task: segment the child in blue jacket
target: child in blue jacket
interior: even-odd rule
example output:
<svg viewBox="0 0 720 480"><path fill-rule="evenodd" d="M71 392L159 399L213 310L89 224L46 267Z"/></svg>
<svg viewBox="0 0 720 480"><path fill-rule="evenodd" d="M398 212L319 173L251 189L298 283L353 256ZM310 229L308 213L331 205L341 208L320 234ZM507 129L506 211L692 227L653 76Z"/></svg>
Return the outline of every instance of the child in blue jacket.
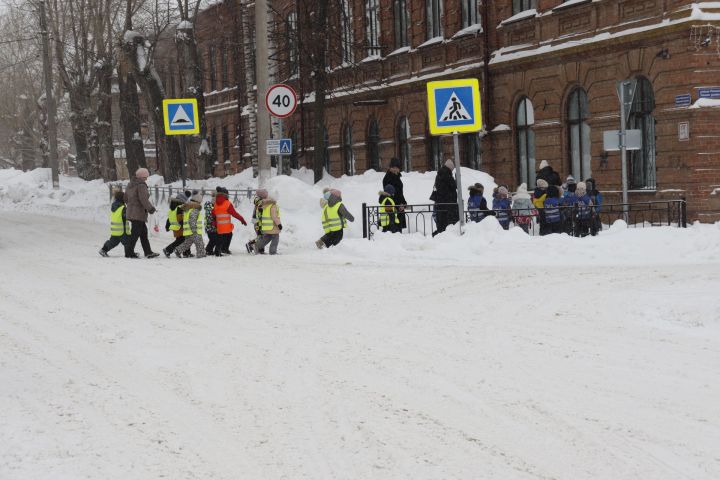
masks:
<svg viewBox="0 0 720 480"><path fill-rule="evenodd" d="M576 195L575 221L576 225L574 231L574 235L578 237L585 237L590 233L593 217L592 201L590 197L587 193L585 181L577 184Z"/></svg>
<svg viewBox="0 0 720 480"><path fill-rule="evenodd" d="M493 210L498 221L504 230L508 230L511 218L511 201L508 197L508 190L506 186L499 186L494 196L493 201Z"/></svg>
<svg viewBox="0 0 720 480"><path fill-rule="evenodd" d="M551 184L547 189L547 196L544 202L544 219L547 226L544 234L555 233L562 233L563 229L560 205L560 195L558 187Z"/></svg>

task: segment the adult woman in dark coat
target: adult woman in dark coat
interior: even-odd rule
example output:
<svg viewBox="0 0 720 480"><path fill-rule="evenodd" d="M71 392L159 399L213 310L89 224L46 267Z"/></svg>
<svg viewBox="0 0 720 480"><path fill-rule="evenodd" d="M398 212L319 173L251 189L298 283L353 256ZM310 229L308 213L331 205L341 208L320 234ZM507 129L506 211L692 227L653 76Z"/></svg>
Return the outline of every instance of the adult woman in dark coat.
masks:
<svg viewBox="0 0 720 480"><path fill-rule="evenodd" d="M382 183L383 188L387 185L391 185L395 188L395 193L392 198L400 213L404 211L404 207L407 203L403 191L403 183L401 179L401 164L398 158L392 158L388 169ZM403 212L398 214L399 224L399 229L401 230L407 228L406 216Z"/></svg>
<svg viewBox="0 0 720 480"><path fill-rule="evenodd" d="M435 181L433 195L436 205L435 210L437 230L433 232L433 236L446 230L447 226L455 223L459 221L457 202L457 185L452 173L455 166L451 160L447 160L444 164L438 171ZM438 204L448 204L446 205L437 205Z"/></svg>

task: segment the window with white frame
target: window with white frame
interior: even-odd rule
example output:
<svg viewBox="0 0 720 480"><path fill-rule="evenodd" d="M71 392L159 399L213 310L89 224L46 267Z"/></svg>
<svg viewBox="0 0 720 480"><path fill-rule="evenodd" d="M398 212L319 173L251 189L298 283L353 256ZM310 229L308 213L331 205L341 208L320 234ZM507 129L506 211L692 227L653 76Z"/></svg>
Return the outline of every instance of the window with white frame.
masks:
<svg viewBox="0 0 720 480"><path fill-rule="evenodd" d="M426 0L427 8L427 38L430 39L442 36L443 32L442 26L443 0Z"/></svg>
<svg viewBox="0 0 720 480"><path fill-rule="evenodd" d="M394 0L393 4L394 10L394 23L395 45L396 49L409 46L408 34L409 18L407 6L407 0Z"/></svg>
<svg viewBox="0 0 720 480"><path fill-rule="evenodd" d="M461 0L462 14L462 27L465 28L479 23L478 4L478 0Z"/></svg>
<svg viewBox="0 0 720 480"><path fill-rule="evenodd" d="M629 116L627 129L637 129L641 131L642 149L629 152L630 168L630 178L631 188L640 189L656 189L656 144L655 121L653 114L655 103L652 85L646 77L638 77L636 89Z"/></svg>
<svg viewBox="0 0 720 480"><path fill-rule="evenodd" d="M398 132L397 136L398 140L398 155L403 167L403 171L408 172L411 168L411 156L409 140L410 138L410 127L409 122L406 116L402 116L398 124Z"/></svg>
<svg viewBox="0 0 720 480"><path fill-rule="evenodd" d="M536 171L535 170L535 135L532 127L534 124L534 111L532 103L528 97L523 97L518 104L516 111L516 147L520 181L527 184L529 188L533 188L535 184Z"/></svg>
<svg viewBox="0 0 720 480"><path fill-rule="evenodd" d="M367 53L369 57L381 55L380 42L380 32L379 9L379 0L366 0L365 4L366 12L366 31Z"/></svg>
<svg viewBox="0 0 720 480"><path fill-rule="evenodd" d="M576 88L570 95L568 99L567 114L567 126L569 138L570 168L573 176L578 181L591 177L591 152L590 127L588 123L589 113L587 92L581 88Z"/></svg>
<svg viewBox="0 0 720 480"><path fill-rule="evenodd" d="M350 123L346 123L343 128L342 137L343 143L342 147L343 153L344 173L350 176L355 174L354 155L352 143L352 127Z"/></svg>
<svg viewBox="0 0 720 480"><path fill-rule="evenodd" d="M352 3L348 0L342 0L341 5L341 17L340 21L341 25L341 64L350 64L353 60L353 36Z"/></svg>
<svg viewBox="0 0 720 480"><path fill-rule="evenodd" d="M298 73L298 60L299 62L298 54L297 21L297 15L295 11L288 13L287 20L287 37L288 59L289 64L288 69L289 76L292 76Z"/></svg>
<svg viewBox="0 0 720 480"><path fill-rule="evenodd" d="M368 168L380 171L381 167L380 163L379 146L380 138L379 125L376 119L371 119L368 131L368 137L366 142L368 162Z"/></svg>

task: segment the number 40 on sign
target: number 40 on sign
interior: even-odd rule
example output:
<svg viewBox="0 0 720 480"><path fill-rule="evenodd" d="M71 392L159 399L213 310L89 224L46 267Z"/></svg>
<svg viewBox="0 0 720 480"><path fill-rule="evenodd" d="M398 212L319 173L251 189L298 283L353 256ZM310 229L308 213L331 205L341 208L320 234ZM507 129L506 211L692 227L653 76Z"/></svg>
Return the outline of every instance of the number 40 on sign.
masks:
<svg viewBox="0 0 720 480"><path fill-rule="evenodd" d="M269 113L274 116L280 118L285 118L290 116L295 111L297 104L297 96L294 90L290 86L283 84L277 84L270 87L266 96L266 106Z"/></svg>

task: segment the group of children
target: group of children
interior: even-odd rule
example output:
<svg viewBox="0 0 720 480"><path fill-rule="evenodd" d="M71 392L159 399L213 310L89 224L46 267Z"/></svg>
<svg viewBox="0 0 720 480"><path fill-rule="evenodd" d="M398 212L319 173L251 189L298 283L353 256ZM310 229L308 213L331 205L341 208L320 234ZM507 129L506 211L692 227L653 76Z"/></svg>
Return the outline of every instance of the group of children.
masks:
<svg viewBox="0 0 720 480"><path fill-rule="evenodd" d="M596 187L595 179L590 178L583 182L576 182L572 176L568 176L564 186L550 185L543 179L537 179L537 186L531 196L525 183L521 184L511 199L506 185L501 185L493 191L492 208L489 208L487 202L483 196L484 188L482 184L477 183L469 187L470 195L468 203L469 219L477 223L487 216L494 216L503 228L507 230L512 222L528 233L532 225L533 218L537 218L540 236L555 233L565 233L580 237L597 234L601 227L599 216L602 202L602 196Z"/></svg>
<svg viewBox="0 0 720 480"><path fill-rule="evenodd" d="M187 191L178 194L170 199L165 229L173 234L174 240L162 250L169 259L173 253L179 258L195 257L200 258L211 255L218 257L231 254L230 248L234 227L231 218L236 218L242 225L247 226L245 219L237 212L229 198L229 191L221 186L211 193L212 199L202 204L203 195L197 191ZM256 238L246 244L247 253L264 254L265 245L270 245L270 254L276 254L281 229L279 207L274 199L269 197L267 190L258 189L254 198L253 222ZM120 190L115 192L110 214L111 236L98 253L107 258L109 251L119 244L127 245L130 235L130 226L126 219L124 193ZM208 244L204 244L203 233L208 236ZM192 245L195 245L195 256L190 252Z"/></svg>

